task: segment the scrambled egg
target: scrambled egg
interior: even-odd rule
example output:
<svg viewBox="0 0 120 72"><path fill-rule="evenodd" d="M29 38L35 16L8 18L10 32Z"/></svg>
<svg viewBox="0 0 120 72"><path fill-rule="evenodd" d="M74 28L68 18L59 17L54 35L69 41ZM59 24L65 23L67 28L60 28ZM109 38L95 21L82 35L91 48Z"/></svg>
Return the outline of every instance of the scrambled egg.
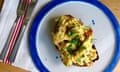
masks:
<svg viewBox="0 0 120 72"><path fill-rule="evenodd" d="M57 48L60 52L61 56L61 59L64 64L64 65L69 66L71 66L73 64L80 66L88 66L92 65L92 64L97 57L97 52L95 48L93 48L93 33L92 29L88 26L82 25L84 24L77 19L69 15L65 15L63 16L57 17L55 21L56 21L56 23L55 32L52 32L53 41Z"/></svg>

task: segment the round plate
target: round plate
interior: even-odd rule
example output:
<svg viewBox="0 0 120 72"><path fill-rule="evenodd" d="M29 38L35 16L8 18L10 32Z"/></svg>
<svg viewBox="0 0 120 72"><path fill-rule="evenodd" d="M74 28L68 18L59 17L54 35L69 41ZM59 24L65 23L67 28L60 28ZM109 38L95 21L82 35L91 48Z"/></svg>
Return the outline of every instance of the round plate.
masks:
<svg viewBox="0 0 120 72"><path fill-rule="evenodd" d="M43 71L46 72L50 71L53 72L88 72L99 72L103 71L106 72L110 72L113 70L119 59L119 46L120 48L119 42L120 44L119 35L119 26L117 21L113 14L110 11L110 10L98 1L96 0L95 1L89 0L64 0L60 1L56 0L49 3L42 9L38 13L33 21L32 27L31 27L29 40L30 44L30 51L33 61L38 69L43 72ZM99 60L94 63L93 66L89 67L76 67L78 66L65 67L63 63L61 61L59 52L56 49L54 45L52 40L51 33L54 29L55 24L54 21L55 18L62 15L67 15L69 14L75 17L80 19L85 25L89 26L93 29L94 35L94 43L98 52L99 56Z"/></svg>

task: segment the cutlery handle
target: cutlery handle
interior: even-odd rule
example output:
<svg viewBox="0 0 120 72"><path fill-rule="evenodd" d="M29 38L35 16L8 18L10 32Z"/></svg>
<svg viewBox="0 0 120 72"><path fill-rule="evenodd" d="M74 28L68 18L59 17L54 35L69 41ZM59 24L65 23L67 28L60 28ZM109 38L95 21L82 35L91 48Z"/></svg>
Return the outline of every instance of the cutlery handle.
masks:
<svg viewBox="0 0 120 72"><path fill-rule="evenodd" d="M6 53L6 57L5 55L3 62L6 63L8 62L8 59L12 50L14 46L18 36L21 28L22 26L23 20L25 16L26 15L20 16L19 20L20 19L17 23L16 23L14 31L10 39L9 46L8 44L8 49Z"/></svg>
<svg viewBox="0 0 120 72"><path fill-rule="evenodd" d="M24 20L23 26L20 32L20 34L17 40L13 49L9 58L9 61L14 62L16 57L17 52L22 39L25 29L28 23L29 19L30 18L34 8L37 2L37 0L31 0L30 4L27 10L26 16Z"/></svg>
<svg viewBox="0 0 120 72"><path fill-rule="evenodd" d="M21 42L23 36L26 28L25 24L22 28L18 38L14 47L10 55L9 60L10 62L14 62L16 57L17 51L18 53L19 46Z"/></svg>
<svg viewBox="0 0 120 72"><path fill-rule="evenodd" d="M31 17L31 15L35 6L37 2L37 0L31 0L30 4L28 8L28 10L26 14L25 20L24 21L23 26L20 32L20 34L13 49L9 58L10 61L13 62L15 61L16 55L20 44L24 33L25 29L30 17Z"/></svg>
<svg viewBox="0 0 120 72"><path fill-rule="evenodd" d="M0 58L2 61L5 57L9 46L10 41L12 37L13 33L14 32L17 21L19 21L19 17L18 15L11 29L8 37L5 43L5 45L1 53Z"/></svg>

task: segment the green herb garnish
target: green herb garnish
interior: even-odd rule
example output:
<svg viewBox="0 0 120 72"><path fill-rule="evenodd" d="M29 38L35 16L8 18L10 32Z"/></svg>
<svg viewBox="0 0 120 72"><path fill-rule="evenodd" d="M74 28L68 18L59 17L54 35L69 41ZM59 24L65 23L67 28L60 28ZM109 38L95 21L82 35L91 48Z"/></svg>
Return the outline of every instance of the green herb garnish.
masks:
<svg viewBox="0 0 120 72"><path fill-rule="evenodd" d="M69 34L69 36L73 36L75 33L74 29L73 31L72 29Z"/></svg>
<svg viewBox="0 0 120 72"><path fill-rule="evenodd" d="M81 62L81 59L79 58L76 60L79 62Z"/></svg>
<svg viewBox="0 0 120 72"><path fill-rule="evenodd" d="M73 54L72 48L72 44L67 47L67 51L71 54Z"/></svg>
<svg viewBox="0 0 120 72"><path fill-rule="evenodd" d="M78 28L80 28L80 25L77 25Z"/></svg>
<svg viewBox="0 0 120 72"><path fill-rule="evenodd" d="M78 34L75 38L77 40L81 39L80 38Z"/></svg>
<svg viewBox="0 0 120 72"><path fill-rule="evenodd" d="M78 40L74 39L70 41L70 43L75 44L79 43L78 42Z"/></svg>
<svg viewBox="0 0 120 72"><path fill-rule="evenodd" d="M86 56L84 54L80 57L84 58Z"/></svg>
<svg viewBox="0 0 120 72"><path fill-rule="evenodd" d="M80 39L78 35L72 40L71 39L71 43L76 44L78 43L79 39Z"/></svg>
<svg viewBox="0 0 120 72"><path fill-rule="evenodd" d="M90 61L93 61L91 60L93 59L89 58Z"/></svg>
<svg viewBox="0 0 120 72"><path fill-rule="evenodd" d="M84 46L81 48L84 50L88 49Z"/></svg>

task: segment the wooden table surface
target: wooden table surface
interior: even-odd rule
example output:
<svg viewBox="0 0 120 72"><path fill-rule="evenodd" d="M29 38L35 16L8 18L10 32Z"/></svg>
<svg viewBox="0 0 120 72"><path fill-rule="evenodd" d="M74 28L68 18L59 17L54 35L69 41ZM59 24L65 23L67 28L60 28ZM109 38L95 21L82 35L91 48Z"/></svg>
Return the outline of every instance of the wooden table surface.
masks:
<svg viewBox="0 0 120 72"><path fill-rule="evenodd" d="M120 0L101 0L101 2L107 6L113 13L116 17L120 25ZM113 72L120 72L120 59L116 67Z"/></svg>
<svg viewBox="0 0 120 72"><path fill-rule="evenodd" d="M108 7L113 13L116 17L120 25L120 0L99 0ZM27 71L22 69L9 65L1 63L0 64L0 72L29 72ZM116 67L113 72L120 72L120 61L119 61Z"/></svg>

